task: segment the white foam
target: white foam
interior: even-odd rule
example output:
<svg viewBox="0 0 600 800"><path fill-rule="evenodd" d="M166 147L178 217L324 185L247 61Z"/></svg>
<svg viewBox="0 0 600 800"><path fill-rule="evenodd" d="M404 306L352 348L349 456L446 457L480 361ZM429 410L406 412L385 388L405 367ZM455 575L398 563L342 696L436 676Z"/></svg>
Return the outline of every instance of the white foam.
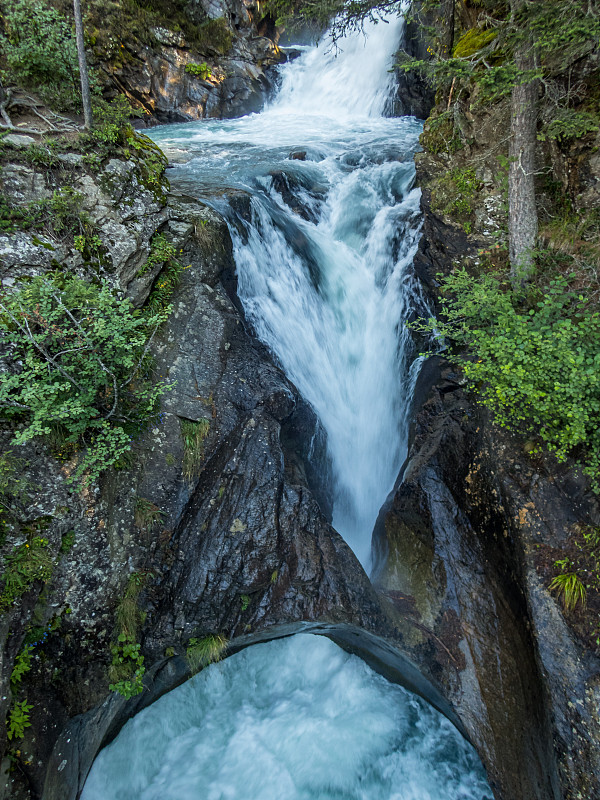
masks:
<svg viewBox="0 0 600 800"><path fill-rule="evenodd" d="M251 647L208 669L162 698L127 723L115 741L99 754L85 786L81 800L491 800L492 796L475 753L445 718L401 687L389 683L358 658L347 654L323 636L302 635Z"/></svg>

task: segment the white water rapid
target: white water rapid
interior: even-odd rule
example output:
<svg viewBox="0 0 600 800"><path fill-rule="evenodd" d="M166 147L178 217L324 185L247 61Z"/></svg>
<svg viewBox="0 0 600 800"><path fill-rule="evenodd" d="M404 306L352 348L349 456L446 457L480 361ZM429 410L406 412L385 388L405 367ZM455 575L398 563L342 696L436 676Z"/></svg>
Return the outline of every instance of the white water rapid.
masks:
<svg viewBox="0 0 600 800"><path fill-rule="evenodd" d="M341 52L334 52L326 39L284 67L278 96L263 113L228 121L206 121L156 129L151 134L160 145L185 152L191 159L172 173L178 185L215 205L230 220L239 282L238 292L249 320L317 414L326 433L333 483L333 522L367 570L370 566L372 529L378 513L395 480L406 453L408 410L414 376L414 352L404 324L415 303L416 291L410 268L419 237L419 191L415 189L413 157L421 127L413 118L384 118L394 78L390 70L404 23L394 16L340 42ZM250 214L229 205L224 187L249 192Z"/></svg>
<svg viewBox="0 0 600 800"><path fill-rule="evenodd" d="M421 700L373 672L361 659L347 654L326 638L303 635L254 646L211 666L128 721L115 741L101 752L91 770L80 800L493 800L475 751L443 716Z"/></svg>

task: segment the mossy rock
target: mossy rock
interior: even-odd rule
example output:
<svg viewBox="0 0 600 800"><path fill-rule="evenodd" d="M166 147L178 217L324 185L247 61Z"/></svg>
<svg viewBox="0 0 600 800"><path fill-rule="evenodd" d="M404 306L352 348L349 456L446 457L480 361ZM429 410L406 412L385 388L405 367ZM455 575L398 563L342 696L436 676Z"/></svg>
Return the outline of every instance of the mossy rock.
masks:
<svg viewBox="0 0 600 800"><path fill-rule="evenodd" d="M496 38L499 33L495 30L483 30L479 28L472 28L460 38L454 49L453 55L457 58L467 58L480 50Z"/></svg>

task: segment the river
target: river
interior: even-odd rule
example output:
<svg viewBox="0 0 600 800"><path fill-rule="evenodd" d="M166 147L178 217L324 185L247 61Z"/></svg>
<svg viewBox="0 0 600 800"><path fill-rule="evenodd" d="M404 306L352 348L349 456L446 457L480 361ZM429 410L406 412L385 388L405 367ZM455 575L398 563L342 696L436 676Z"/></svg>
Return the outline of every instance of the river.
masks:
<svg viewBox="0 0 600 800"><path fill-rule="evenodd" d="M402 18L392 17L342 41L336 53L325 39L282 68L278 95L262 113L227 121L210 120L155 129L151 137L181 158L170 175L176 187L208 202L226 216L233 240L240 299L250 324L315 411L325 432L332 483L333 522L368 571L371 565L371 535L378 512L394 484L406 453L411 395L419 362L405 322L421 302L411 266L420 235L421 220L413 159L422 125L416 119L385 117L393 87L391 65L402 34ZM209 667L135 717L97 758L81 798L88 800L486 800L492 797L476 752L442 715L401 687L392 684L323 637L302 635L255 646Z"/></svg>

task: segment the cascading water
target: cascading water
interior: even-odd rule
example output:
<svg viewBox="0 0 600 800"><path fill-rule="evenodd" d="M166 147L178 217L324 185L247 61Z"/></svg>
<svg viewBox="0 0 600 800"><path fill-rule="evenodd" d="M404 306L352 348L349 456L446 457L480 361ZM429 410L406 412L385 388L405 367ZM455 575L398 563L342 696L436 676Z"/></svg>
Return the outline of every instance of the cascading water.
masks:
<svg viewBox="0 0 600 800"><path fill-rule="evenodd" d="M210 201L230 220L239 282L238 292L247 316L259 336L277 356L285 372L315 409L326 434L333 481L333 523L367 569L370 562L371 534L379 509L393 485L406 452L407 416L414 374L414 353L404 323L415 303L416 291L410 272L419 234L419 190L413 189L414 173L413 157L421 127L415 119L383 117L394 78L389 71L404 23L394 16L342 41L339 53L325 40L282 69L281 88L275 101L261 114L230 121L195 123L156 130L152 136L163 146L185 150L192 158L174 174L178 184ZM246 190L251 196L251 217L230 207L223 187Z"/></svg>

